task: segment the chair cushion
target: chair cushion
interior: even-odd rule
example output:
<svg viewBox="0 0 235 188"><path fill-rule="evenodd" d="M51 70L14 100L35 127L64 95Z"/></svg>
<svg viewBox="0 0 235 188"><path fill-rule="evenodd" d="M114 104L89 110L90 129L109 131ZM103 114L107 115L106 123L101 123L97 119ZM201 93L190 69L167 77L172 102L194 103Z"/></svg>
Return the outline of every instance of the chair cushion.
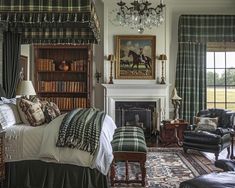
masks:
<svg viewBox="0 0 235 188"><path fill-rule="evenodd" d="M221 142L221 136L205 131L185 131L184 134L184 141L187 142L207 144L220 144Z"/></svg>

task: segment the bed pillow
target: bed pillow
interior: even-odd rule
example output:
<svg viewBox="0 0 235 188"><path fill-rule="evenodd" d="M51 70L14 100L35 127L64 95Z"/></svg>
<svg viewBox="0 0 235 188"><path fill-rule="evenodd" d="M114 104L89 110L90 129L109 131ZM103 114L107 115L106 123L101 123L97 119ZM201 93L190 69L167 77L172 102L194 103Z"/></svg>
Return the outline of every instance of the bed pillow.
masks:
<svg viewBox="0 0 235 188"><path fill-rule="evenodd" d="M217 129L218 119L218 118L201 117L200 117L199 122L198 121L197 126L195 130L198 131L198 130L207 131L215 131Z"/></svg>
<svg viewBox="0 0 235 188"><path fill-rule="evenodd" d="M29 100L21 98L21 99L17 101L18 107L19 112L20 110L20 115L22 119L23 122L26 123L28 122L31 126L38 126L43 124L44 122L45 124L45 117L43 112L41 108L41 104L38 102L35 103Z"/></svg>
<svg viewBox="0 0 235 188"><path fill-rule="evenodd" d="M211 118L209 117L198 117L194 116L194 122L197 126L199 123L207 123L208 121L209 120L217 124L215 125L218 125L218 117Z"/></svg>
<svg viewBox="0 0 235 188"><path fill-rule="evenodd" d="M0 123L2 127L2 128L13 125L18 124L23 122L21 121L17 108L18 107L14 104L3 104L1 105L0 106Z"/></svg>
<svg viewBox="0 0 235 188"><path fill-rule="evenodd" d="M3 97L1 97L2 102L5 104L10 104L8 103L16 104L16 98L10 98L10 99Z"/></svg>
<svg viewBox="0 0 235 188"><path fill-rule="evenodd" d="M43 107L41 107L43 111L45 117L46 123L48 123L60 115L61 113L58 107L55 103L46 101L43 101L41 102L42 106Z"/></svg>

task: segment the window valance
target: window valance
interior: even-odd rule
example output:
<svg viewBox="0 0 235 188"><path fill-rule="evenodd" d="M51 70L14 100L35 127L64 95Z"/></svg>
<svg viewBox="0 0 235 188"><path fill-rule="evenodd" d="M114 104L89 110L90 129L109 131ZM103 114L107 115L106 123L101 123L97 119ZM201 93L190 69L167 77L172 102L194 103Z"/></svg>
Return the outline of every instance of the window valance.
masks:
<svg viewBox="0 0 235 188"><path fill-rule="evenodd" d="M178 29L179 29L178 34L178 41L181 42L204 42L202 43L211 42L231 42L235 41L235 15L182 15L179 20Z"/></svg>
<svg viewBox="0 0 235 188"><path fill-rule="evenodd" d="M8 30L19 32L21 32L22 44L35 43L97 43L100 39L100 27L98 18L96 13L94 3L90 0L56 0L20 0L0 0L0 25L3 29Z"/></svg>

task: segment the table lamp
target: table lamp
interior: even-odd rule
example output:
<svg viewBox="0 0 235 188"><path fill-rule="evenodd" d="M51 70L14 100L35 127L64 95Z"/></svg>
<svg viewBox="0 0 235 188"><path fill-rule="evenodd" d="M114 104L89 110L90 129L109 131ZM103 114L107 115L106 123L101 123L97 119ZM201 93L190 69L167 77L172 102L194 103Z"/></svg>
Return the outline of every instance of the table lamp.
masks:
<svg viewBox="0 0 235 188"><path fill-rule="evenodd" d="M32 81L27 80L23 80L19 82L16 92L16 95L27 96L32 95L36 95L36 93L32 83Z"/></svg>
<svg viewBox="0 0 235 188"><path fill-rule="evenodd" d="M165 84L165 80L164 69L164 61L168 60L167 59L167 56L164 54L160 54L160 55L158 59L162 61L162 75L160 84Z"/></svg>
<svg viewBox="0 0 235 188"><path fill-rule="evenodd" d="M111 63L110 70L110 75L109 79L110 77L109 84L113 84L113 80L112 71L113 67L112 69L112 65L115 60L115 56L111 54L108 56L108 61L112 62Z"/></svg>

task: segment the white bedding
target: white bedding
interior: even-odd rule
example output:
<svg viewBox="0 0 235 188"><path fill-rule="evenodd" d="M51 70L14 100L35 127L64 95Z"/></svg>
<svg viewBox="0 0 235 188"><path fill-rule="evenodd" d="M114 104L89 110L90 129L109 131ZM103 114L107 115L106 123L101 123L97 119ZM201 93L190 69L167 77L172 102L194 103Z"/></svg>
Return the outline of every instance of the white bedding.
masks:
<svg viewBox="0 0 235 188"><path fill-rule="evenodd" d="M53 162L71 164L87 167L96 168L106 176L113 158L112 152L112 148L110 143L112 139L116 126L110 116L106 115L103 125L100 138L100 145L96 160L93 163L93 157L87 152L76 149L64 148L60 148L55 146L57 141L60 124L65 114L58 117L49 123L41 126L35 127L23 124L10 126L5 128L6 134L6 161L8 162L12 161L29 160L37 159L49 162Z"/></svg>

